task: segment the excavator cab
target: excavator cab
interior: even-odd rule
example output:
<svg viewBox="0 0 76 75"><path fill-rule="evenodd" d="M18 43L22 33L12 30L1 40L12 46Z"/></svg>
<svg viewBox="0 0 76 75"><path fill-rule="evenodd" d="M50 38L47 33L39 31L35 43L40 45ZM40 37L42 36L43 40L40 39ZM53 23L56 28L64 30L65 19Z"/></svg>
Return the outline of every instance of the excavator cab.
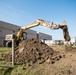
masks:
<svg viewBox="0 0 76 75"><path fill-rule="evenodd" d="M22 34L22 40L26 40L27 38L27 34L28 33L24 32Z"/></svg>

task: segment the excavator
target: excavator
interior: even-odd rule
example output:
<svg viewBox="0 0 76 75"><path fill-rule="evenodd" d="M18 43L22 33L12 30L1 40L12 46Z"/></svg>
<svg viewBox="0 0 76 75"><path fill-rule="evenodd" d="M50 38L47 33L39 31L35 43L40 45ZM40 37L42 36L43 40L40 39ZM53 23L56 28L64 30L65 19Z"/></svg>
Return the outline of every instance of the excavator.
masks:
<svg viewBox="0 0 76 75"><path fill-rule="evenodd" d="M38 19L32 23L22 27L19 29L17 34L16 35L14 34L6 35L5 40L4 39L3 45L7 47L11 47L12 45L12 41L9 39L14 39L16 47L17 46L18 46L21 41L25 39L24 38L23 34L25 31L26 30L33 27L40 26L38 25L44 26L51 29L55 30L58 29L62 29L63 31L63 33L65 41L70 41L70 39L71 39L69 34L67 25L65 21L64 21L60 24L56 24L53 22L51 22L46 20Z"/></svg>

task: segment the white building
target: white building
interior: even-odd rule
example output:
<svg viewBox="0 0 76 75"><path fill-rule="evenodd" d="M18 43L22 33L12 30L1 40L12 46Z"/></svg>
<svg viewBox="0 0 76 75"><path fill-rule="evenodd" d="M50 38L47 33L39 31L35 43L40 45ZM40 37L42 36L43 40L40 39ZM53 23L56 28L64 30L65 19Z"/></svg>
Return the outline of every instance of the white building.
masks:
<svg viewBox="0 0 76 75"><path fill-rule="evenodd" d="M72 44L76 43L76 38L71 38L71 42Z"/></svg>

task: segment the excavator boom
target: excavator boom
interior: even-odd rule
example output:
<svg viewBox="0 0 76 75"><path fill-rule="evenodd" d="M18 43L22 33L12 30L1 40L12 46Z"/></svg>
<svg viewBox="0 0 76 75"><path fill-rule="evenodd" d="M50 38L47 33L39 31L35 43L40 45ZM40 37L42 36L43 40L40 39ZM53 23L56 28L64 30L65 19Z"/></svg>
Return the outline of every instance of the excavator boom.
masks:
<svg viewBox="0 0 76 75"><path fill-rule="evenodd" d="M24 31L30 28L35 27L40 25L43 26L50 28L52 28L52 24L51 26L52 23L48 24L47 23L46 21L41 19L38 19L32 23L22 27L21 28L18 32L17 35L17 40L21 39L22 37L22 35L23 31Z"/></svg>
<svg viewBox="0 0 76 75"><path fill-rule="evenodd" d="M32 23L28 25L21 27L21 29L26 30L33 27L40 25L40 23L35 21L35 22Z"/></svg>
<svg viewBox="0 0 76 75"><path fill-rule="evenodd" d="M18 32L17 36L17 40L21 39L22 35L22 33L23 31L33 27L38 26L40 25L48 28L53 29L55 30L60 28L61 29L63 30L64 39L67 41L70 41L70 36L69 35L68 28L65 21L63 23L59 24L58 25L53 23L54 22L51 22L47 23L49 22L41 19L38 19L32 23L22 27L21 28Z"/></svg>
<svg viewBox="0 0 76 75"><path fill-rule="evenodd" d="M32 23L22 27L20 28L24 30L34 27L39 26L39 25L44 26L50 28L52 28L53 22L50 22L48 25L47 21L40 19L38 19Z"/></svg>

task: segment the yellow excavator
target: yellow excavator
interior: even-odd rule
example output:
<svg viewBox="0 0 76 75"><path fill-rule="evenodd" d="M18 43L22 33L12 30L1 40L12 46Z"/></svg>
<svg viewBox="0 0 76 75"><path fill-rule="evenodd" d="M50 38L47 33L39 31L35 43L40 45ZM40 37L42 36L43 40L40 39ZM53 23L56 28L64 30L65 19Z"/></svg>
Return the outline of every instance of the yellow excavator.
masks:
<svg viewBox="0 0 76 75"><path fill-rule="evenodd" d="M26 33L24 31L30 28L41 25L41 26L45 26L46 27L54 30L59 29L59 28L63 30L64 39L67 41L70 41L70 36L69 35L68 28L65 21L60 24L55 24L52 22L40 19L38 19L32 23L22 27L19 29L17 35L11 34L6 35L5 39L3 43L3 45L7 47L11 47L12 45L11 39L14 39L15 41L16 46L18 46L21 41L25 39L24 37L26 36L23 36L23 33Z"/></svg>

